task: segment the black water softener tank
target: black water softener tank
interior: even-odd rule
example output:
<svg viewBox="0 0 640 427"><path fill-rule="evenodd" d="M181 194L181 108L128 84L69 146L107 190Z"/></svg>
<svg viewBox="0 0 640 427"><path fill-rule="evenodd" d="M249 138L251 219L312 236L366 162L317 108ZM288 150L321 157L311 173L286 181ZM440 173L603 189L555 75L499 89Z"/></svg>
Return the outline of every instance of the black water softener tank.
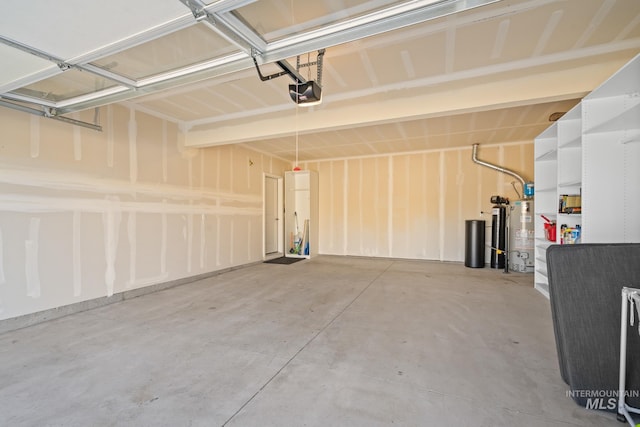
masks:
<svg viewBox="0 0 640 427"><path fill-rule="evenodd" d="M465 266L475 268L485 268L485 229L486 225L484 220L466 220L465 225Z"/></svg>
<svg viewBox="0 0 640 427"><path fill-rule="evenodd" d="M490 264L491 268L505 268L505 258L506 226L506 206L509 202L508 199L498 196L492 196L490 201L495 205L492 208L492 225L491 248L491 257Z"/></svg>

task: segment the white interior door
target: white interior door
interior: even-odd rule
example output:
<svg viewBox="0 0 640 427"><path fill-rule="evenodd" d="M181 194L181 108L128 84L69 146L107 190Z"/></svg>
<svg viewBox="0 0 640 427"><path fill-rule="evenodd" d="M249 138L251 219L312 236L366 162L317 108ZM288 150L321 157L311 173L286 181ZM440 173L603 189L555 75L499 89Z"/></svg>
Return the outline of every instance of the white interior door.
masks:
<svg viewBox="0 0 640 427"><path fill-rule="evenodd" d="M279 183L279 178L275 177L265 176L265 200L264 204L265 214L265 253L266 255L275 253L279 251L280 210Z"/></svg>

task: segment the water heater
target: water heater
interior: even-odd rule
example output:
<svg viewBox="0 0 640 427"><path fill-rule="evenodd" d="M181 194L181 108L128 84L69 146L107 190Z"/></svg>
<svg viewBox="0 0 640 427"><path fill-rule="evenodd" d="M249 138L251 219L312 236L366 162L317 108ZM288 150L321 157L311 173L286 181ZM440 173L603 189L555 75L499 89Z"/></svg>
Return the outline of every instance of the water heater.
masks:
<svg viewBox="0 0 640 427"><path fill-rule="evenodd" d="M534 203L533 197L525 199L518 200L511 204L510 208L509 223L509 258L509 266L512 271L530 273L534 271L535 258Z"/></svg>

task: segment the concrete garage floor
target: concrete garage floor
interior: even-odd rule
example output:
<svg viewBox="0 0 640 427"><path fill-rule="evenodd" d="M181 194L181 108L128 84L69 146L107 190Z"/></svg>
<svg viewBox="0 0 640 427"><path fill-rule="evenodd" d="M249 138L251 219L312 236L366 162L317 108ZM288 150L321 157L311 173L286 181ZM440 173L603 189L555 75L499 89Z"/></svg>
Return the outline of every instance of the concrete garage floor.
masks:
<svg viewBox="0 0 640 427"><path fill-rule="evenodd" d="M291 265L258 264L170 289L0 335L0 426L289 426L619 426L613 415L579 408L566 394L567 388L559 376L548 300L532 288L533 276L487 269L470 269L454 263L321 256Z"/></svg>

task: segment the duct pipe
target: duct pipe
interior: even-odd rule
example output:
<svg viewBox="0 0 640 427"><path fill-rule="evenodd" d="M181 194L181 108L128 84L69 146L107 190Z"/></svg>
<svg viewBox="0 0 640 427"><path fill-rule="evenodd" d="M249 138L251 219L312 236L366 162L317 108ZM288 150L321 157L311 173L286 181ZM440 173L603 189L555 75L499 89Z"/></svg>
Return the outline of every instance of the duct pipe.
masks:
<svg viewBox="0 0 640 427"><path fill-rule="evenodd" d="M492 164L478 159L477 156L477 148L479 144L475 143L477 144L473 144L472 157L473 162L497 171L502 173L510 175L518 179L522 185L523 193L524 195L525 185L525 180L518 174L510 170L503 167Z"/></svg>

